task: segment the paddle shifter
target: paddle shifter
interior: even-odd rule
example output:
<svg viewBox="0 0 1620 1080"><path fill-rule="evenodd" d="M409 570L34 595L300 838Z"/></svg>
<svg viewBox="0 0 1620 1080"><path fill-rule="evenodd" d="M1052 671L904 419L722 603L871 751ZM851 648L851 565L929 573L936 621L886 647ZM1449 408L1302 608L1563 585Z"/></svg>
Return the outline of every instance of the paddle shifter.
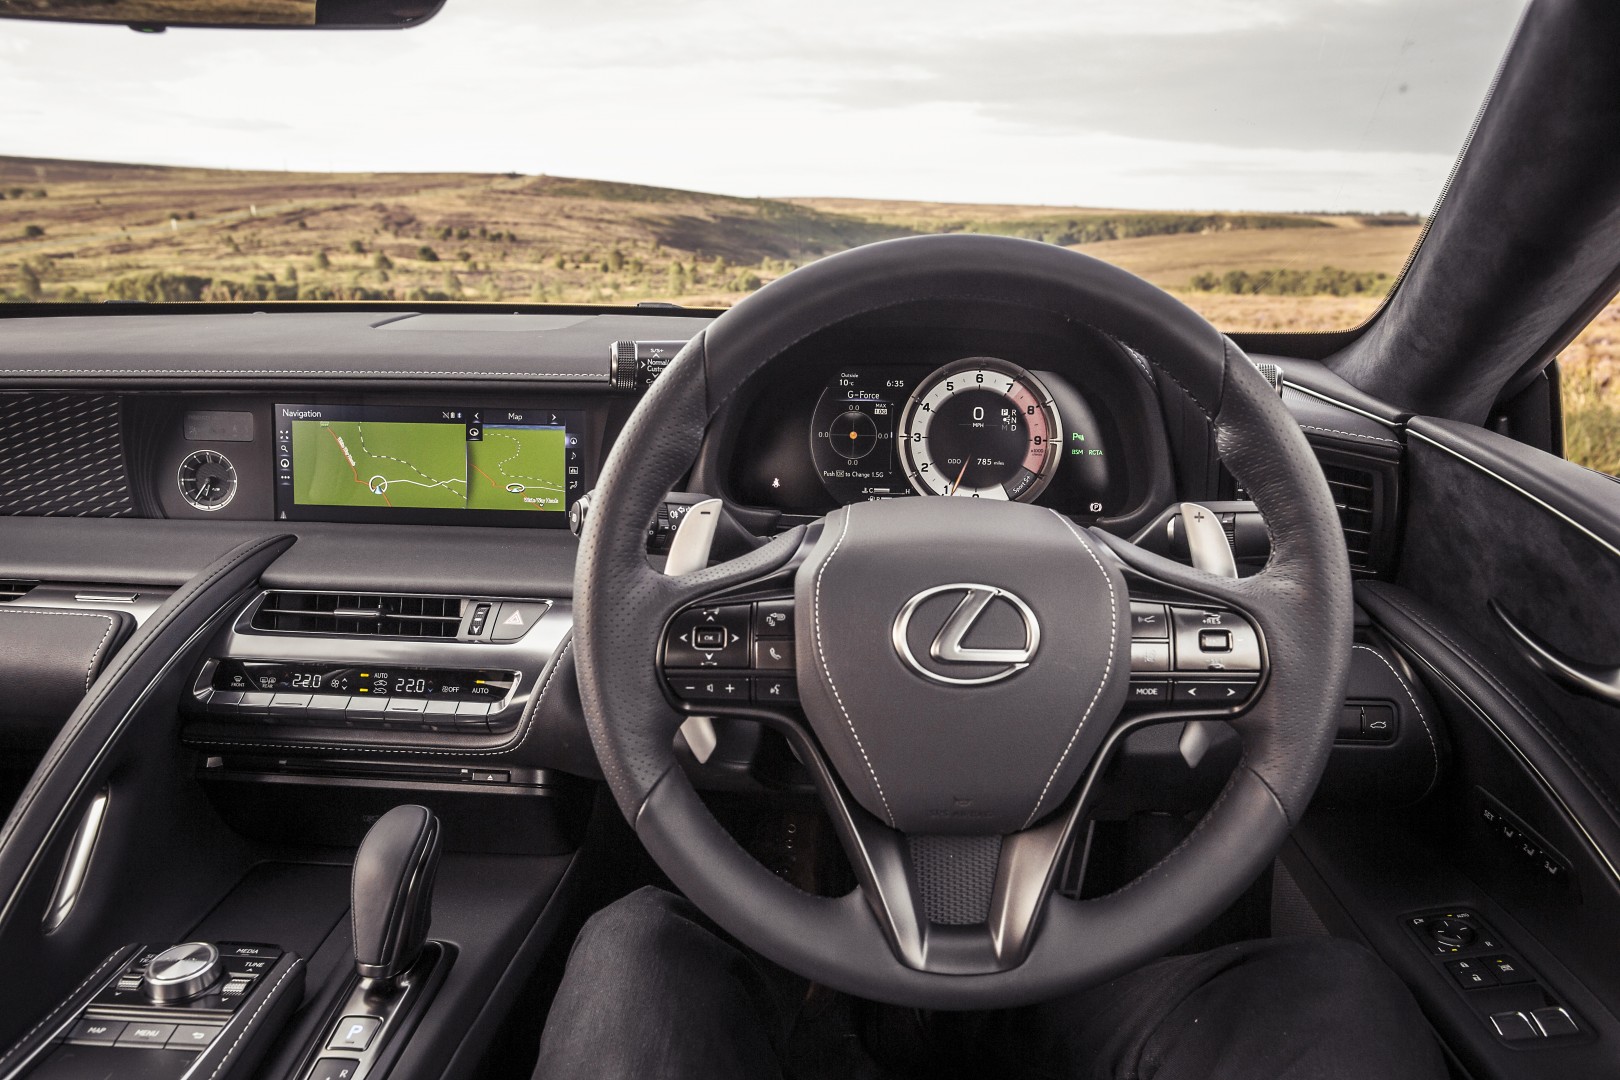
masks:
<svg viewBox="0 0 1620 1080"><path fill-rule="evenodd" d="M356 968L361 978L391 982L410 969L421 953L430 926L432 894L439 859L441 830L437 817L425 807L403 804L382 815L368 831L355 857L351 899Z"/></svg>

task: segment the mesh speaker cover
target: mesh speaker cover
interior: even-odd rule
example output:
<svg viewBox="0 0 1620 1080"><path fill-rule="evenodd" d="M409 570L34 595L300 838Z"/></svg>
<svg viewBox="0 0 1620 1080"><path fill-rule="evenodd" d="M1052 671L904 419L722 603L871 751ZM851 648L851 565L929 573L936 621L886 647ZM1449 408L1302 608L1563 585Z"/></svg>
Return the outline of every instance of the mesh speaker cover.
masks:
<svg viewBox="0 0 1620 1080"><path fill-rule="evenodd" d="M0 515L100 517L132 516L137 512L125 466L118 400L115 396L41 393L0 393Z"/></svg>
<svg viewBox="0 0 1620 1080"><path fill-rule="evenodd" d="M907 838L913 870L927 920L938 925L971 925L988 920L1002 840L999 836L939 835L915 835Z"/></svg>

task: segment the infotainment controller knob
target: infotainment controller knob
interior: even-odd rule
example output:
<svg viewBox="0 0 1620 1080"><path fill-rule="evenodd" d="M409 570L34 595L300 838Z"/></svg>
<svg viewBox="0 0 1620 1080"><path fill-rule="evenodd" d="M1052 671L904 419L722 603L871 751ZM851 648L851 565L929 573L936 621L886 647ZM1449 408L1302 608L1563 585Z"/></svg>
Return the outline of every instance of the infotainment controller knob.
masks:
<svg viewBox="0 0 1620 1080"><path fill-rule="evenodd" d="M213 945L205 942L192 942L175 946L159 954L147 966L144 987L147 994L154 1002L169 1002L186 1000L206 991L219 979L221 966L219 953Z"/></svg>

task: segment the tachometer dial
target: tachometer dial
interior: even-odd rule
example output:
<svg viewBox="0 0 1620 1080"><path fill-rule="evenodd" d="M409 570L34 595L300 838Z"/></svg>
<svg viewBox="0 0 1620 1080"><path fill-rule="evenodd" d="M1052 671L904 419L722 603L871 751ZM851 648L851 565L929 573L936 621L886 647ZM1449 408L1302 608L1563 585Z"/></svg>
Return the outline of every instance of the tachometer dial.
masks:
<svg viewBox="0 0 1620 1080"><path fill-rule="evenodd" d="M902 453L908 478L916 490L924 494L1029 501L1041 492L1057 467L1062 428L1052 396L1036 376L1016 365L990 357L973 357L947 365L926 378L909 397L901 423Z"/></svg>
<svg viewBox="0 0 1620 1080"><path fill-rule="evenodd" d="M226 456L213 450L198 450L187 456L181 464L176 478L182 498L190 505L198 510L210 512L221 509L230 503L237 491L238 479L234 466Z"/></svg>

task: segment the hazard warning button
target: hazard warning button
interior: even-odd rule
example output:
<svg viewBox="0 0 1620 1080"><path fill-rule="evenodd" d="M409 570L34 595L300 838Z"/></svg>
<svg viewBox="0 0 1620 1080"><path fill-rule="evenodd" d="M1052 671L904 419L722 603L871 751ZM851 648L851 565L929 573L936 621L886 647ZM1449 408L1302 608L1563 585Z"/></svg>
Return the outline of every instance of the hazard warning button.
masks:
<svg viewBox="0 0 1620 1080"><path fill-rule="evenodd" d="M503 602L493 620L491 640L498 642L512 641L521 638L547 610L547 605L542 603Z"/></svg>

